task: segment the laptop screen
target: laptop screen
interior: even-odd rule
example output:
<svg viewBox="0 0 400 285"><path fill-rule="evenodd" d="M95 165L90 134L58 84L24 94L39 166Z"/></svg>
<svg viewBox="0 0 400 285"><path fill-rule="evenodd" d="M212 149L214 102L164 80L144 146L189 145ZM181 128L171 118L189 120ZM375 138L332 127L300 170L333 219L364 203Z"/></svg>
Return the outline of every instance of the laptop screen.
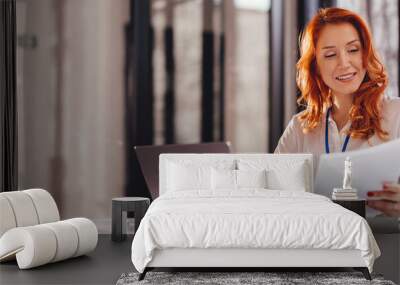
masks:
<svg viewBox="0 0 400 285"><path fill-rule="evenodd" d="M159 155L163 153L230 153L230 146L229 142L216 142L214 143L186 144L155 145L139 146L134 147L141 171L153 200L159 196Z"/></svg>

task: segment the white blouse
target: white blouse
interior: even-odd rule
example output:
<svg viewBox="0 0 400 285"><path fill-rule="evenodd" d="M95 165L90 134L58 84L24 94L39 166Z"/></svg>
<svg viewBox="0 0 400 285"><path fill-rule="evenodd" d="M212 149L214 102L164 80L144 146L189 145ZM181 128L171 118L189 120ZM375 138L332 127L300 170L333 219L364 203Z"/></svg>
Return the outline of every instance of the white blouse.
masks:
<svg viewBox="0 0 400 285"><path fill-rule="evenodd" d="M324 112L321 122L314 130L307 134L303 133L300 120L299 119L300 113L293 116L286 129L280 139L278 145L275 150L275 153L311 153L318 157L320 154L325 153L325 136L326 112ZM385 98L382 102L382 118L381 125L383 130L389 133L389 140L400 138L400 98ZM335 122L330 115L328 119L328 137L330 153L337 152L341 152L346 136L351 124L349 120L340 132ZM360 149L378 145L386 142L379 138L375 133L369 140L350 138L347 146L346 151Z"/></svg>

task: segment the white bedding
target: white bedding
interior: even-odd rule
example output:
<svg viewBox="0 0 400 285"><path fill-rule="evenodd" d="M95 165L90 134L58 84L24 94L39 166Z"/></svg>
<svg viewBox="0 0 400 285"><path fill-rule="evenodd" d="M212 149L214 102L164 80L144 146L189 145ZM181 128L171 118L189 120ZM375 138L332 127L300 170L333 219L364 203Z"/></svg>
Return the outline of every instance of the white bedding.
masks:
<svg viewBox="0 0 400 285"><path fill-rule="evenodd" d="M367 267L372 272L374 260L381 254L366 220L334 203L325 197L307 192L247 189L238 191L219 191L217 198L215 193L208 195L203 191L200 197L197 191L187 191L183 194L174 192L164 194L152 203L141 223L132 243L132 261L136 269L141 273L152 258L155 249L176 248L271 248L278 249L282 248L297 249L359 249Z"/></svg>

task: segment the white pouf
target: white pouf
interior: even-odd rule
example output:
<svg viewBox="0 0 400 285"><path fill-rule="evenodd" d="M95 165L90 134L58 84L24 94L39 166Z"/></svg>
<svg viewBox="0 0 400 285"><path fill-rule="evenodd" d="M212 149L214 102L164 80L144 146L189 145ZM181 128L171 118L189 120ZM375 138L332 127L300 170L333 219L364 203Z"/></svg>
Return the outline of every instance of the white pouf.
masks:
<svg viewBox="0 0 400 285"><path fill-rule="evenodd" d="M35 207L32 200L29 195L21 191L16 191L14 192L6 192L0 193L1 196L6 198L10 204L13 212L17 227L31 226L34 225L39 224L38 216L36 212Z"/></svg>
<svg viewBox="0 0 400 285"><path fill-rule="evenodd" d="M20 227L14 228L6 232L0 239L0 259L9 260L15 255L20 269L27 269L45 264L83 255L91 251L96 247L98 239L97 229L93 222L85 218L74 218L74 219L26 227Z"/></svg>
<svg viewBox="0 0 400 285"><path fill-rule="evenodd" d="M7 231L17 226L14 214L11 206L8 200L4 197L0 195L0 218L1 216L0 223L0 237Z"/></svg>
<svg viewBox="0 0 400 285"><path fill-rule="evenodd" d="M23 191L17 191L0 193L0 262L9 260L16 259L20 269L26 269L86 254L95 249L98 241L98 232L94 223L88 219L84 218L75 218L63 221L59 221L59 213L55 201L48 192L42 189L31 189Z"/></svg>
<svg viewBox="0 0 400 285"><path fill-rule="evenodd" d="M39 224L54 222L60 220L59 212L56 204L54 200L50 194L46 190L40 189L30 189L22 191L22 192L29 195L33 202L35 206L36 212L38 216Z"/></svg>

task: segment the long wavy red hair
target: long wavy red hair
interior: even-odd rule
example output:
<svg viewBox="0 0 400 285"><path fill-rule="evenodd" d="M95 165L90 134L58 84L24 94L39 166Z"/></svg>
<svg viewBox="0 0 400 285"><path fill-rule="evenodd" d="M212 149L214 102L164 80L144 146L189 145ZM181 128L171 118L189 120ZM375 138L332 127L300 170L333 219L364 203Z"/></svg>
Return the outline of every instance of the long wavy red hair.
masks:
<svg viewBox="0 0 400 285"><path fill-rule="evenodd" d="M298 100L298 104L302 105L306 104L306 108L300 116L302 122L303 130L306 133L311 131L320 124L323 112L327 108L332 105L332 100L329 88L324 82L317 71L316 52L316 48L319 35L323 27L329 24L351 23L358 32L362 46L363 65L366 69L366 75L358 90L353 95L353 105L350 111L350 117L352 124L349 132L352 138L357 138L368 139L376 133L382 139L387 139L388 133L381 128L381 116L380 103L388 83L387 74L383 65L380 61L372 42L372 36L365 22L360 16L353 12L345 9L337 8L325 8L319 10L309 23L300 38L300 50L301 56L297 64L297 84L301 92L301 96Z"/></svg>

